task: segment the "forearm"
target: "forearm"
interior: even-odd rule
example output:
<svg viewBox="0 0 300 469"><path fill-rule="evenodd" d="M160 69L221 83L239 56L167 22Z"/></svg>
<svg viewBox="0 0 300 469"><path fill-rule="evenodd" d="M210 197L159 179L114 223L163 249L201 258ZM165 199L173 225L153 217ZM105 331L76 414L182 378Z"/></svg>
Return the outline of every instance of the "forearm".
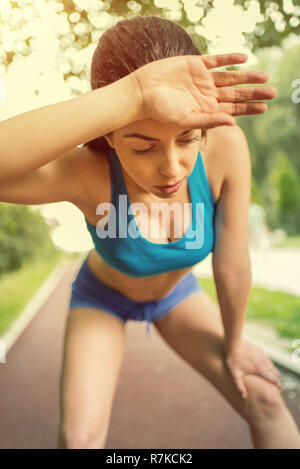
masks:
<svg viewBox="0 0 300 469"><path fill-rule="evenodd" d="M0 181L6 181L11 178L15 178L23 175L27 172L39 168L81 144L103 135L137 120L142 119L138 95L132 82L132 78L128 75L120 80L106 86L65 101L46 106L23 113L0 122Z"/></svg>
<svg viewBox="0 0 300 469"><path fill-rule="evenodd" d="M233 270L221 271L214 267L214 276L216 288L222 319L224 330L224 342L226 353L233 349L239 343L242 338L243 325L246 317L247 307L251 290L251 285L252 281L251 276L251 267L249 262L248 267L243 267L241 271Z"/></svg>

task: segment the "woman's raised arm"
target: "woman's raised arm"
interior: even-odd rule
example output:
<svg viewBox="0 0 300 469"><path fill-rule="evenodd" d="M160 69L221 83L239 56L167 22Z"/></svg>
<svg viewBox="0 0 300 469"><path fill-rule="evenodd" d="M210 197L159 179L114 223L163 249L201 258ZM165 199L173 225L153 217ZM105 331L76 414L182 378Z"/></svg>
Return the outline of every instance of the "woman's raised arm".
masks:
<svg viewBox="0 0 300 469"><path fill-rule="evenodd" d="M17 178L48 163L81 144L103 135L142 118L140 112L141 108L133 79L129 75L119 80L106 86L65 101L45 106L23 113L0 122L0 182L6 182L11 179Z"/></svg>
<svg viewBox="0 0 300 469"><path fill-rule="evenodd" d="M66 101L42 107L16 116L0 122L0 181L4 182L21 176L48 163L81 144L106 134L131 123L146 118L150 118L186 129L195 128L206 128L235 124L234 115L263 113L267 110L266 104L254 101L273 99L276 94L276 89L270 86L248 87L237 87L231 85L253 83L265 83L269 76L264 72L250 71L246 72L232 71L211 72L209 69L246 62L247 55L231 53L212 56L189 55L170 57L148 63L123 78L105 86Z"/></svg>

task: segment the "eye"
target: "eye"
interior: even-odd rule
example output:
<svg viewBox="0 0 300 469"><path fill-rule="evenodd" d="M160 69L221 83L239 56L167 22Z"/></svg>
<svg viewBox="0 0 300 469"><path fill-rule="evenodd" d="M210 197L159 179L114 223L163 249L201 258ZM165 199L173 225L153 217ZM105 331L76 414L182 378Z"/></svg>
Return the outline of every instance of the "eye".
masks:
<svg viewBox="0 0 300 469"><path fill-rule="evenodd" d="M137 154L145 154L150 152L154 147L152 147L146 150L138 150L132 149L133 152ZM187 144L195 141L199 141L200 140L199 136L196 136L192 138L185 141L179 142L179 143L183 144Z"/></svg>

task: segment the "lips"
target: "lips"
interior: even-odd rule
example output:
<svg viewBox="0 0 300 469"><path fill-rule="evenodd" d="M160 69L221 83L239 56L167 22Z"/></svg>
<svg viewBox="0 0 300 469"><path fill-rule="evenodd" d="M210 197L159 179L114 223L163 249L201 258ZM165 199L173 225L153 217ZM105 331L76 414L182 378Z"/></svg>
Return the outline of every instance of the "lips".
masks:
<svg viewBox="0 0 300 469"><path fill-rule="evenodd" d="M161 187L165 187L165 188L177 186L175 185L179 184L180 180L179 182L169 185L163 186L158 186Z"/></svg>
<svg viewBox="0 0 300 469"><path fill-rule="evenodd" d="M160 186L156 186L156 187L169 188L174 187L180 183L183 182L181 181L183 180L179 181L173 184Z"/></svg>
<svg viewBox="0 0 300 469"><path fill-rule="evenodd" d="M171 186L156 186L160 191L169 194L167 193L172 193L177 191L180 187L183 181L183 179L176 184Z"/></svg>

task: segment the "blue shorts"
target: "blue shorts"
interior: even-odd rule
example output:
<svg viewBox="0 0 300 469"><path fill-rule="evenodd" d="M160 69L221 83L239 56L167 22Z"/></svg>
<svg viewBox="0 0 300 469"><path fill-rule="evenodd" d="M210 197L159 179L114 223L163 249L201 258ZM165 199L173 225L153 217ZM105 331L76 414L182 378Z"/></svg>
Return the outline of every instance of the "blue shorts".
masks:
<svg viewBox="0 0 300 469"><path fill-rule="evenodd" d="M88 307L105 311L117 317L125 323L128 320L147 321L146 333L150 334L150 322L167 314L170 310L190 296L204 289L194 274L190 271L179 280L170 293L158 300L141 302L133 300L123 295L119 292L100 281L90 269L87 265L87 257L83 262L72 285L72 289L69 304L69 309L79 307Z"/></svg>

